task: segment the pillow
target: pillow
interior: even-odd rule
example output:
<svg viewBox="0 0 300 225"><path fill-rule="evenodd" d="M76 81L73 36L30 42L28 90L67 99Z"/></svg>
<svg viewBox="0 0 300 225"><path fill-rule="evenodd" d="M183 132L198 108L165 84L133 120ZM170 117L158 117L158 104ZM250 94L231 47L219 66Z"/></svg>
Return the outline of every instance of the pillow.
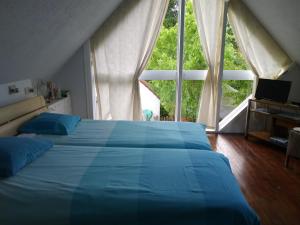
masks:
<svg viewBox="0 0 300 225"><path fill-rule="evenodd" d="M18 171L33 161L37 158L43 153L49 149L54 145L50 140L46 140L37 138L13 137L5 137L0 139L0 177L7 177L15 175Z"/></svg>
<svg viewBox="0 0 300 225"><path fill-rule="evenodd" d="M67 135L73 132L77 124L81 119L79 116L51 113L41 113L40 115L27 122L19 128L19 132L24 133L48 134L61 135Z"/></svg>

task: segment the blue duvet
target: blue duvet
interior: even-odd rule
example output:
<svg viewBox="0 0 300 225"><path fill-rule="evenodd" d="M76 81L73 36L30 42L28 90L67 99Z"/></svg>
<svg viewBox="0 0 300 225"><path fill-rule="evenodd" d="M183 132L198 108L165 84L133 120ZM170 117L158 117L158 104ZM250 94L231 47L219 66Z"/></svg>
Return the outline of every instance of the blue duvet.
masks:
<svg viewBox="0 0 300 225"><path fill-rule="evenodd" d="M210 150L211 146L207 137L205 130L205 126L201 124L186 122L157 122L135 121L112 121L90 120L83 120L77 124L75 131L71 134L66 136L58 135L43 135L52 140L55 144L62 145L98 146L117 147L164 148L185 148L206 150Z"/></svg>
<svg viewBox="0 0 300 225"><path fill-rule="evenodd" d="M55 146L34 162L22 170L14 177L0 180L0 217L1 225L13 225L18 224L27 225L70 225L171 225L219 225L223 224L234 225L258 225L259 221L256 215L246 202L232 173L227 159L223 155L210 151L163 149L154 148L150 151L144 148L85 147L79 146Z"/></svg>

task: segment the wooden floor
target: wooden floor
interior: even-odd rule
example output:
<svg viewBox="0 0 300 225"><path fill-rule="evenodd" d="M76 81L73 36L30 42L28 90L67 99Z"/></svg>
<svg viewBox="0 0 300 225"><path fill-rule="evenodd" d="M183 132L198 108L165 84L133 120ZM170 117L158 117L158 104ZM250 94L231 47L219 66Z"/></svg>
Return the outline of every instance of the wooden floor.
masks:
<svg viewBox="0 0 300 225"><path fill-rule="evenodd" d="M239 182L241 189L249 203L259 216L263 225L300 225L300 159L294 159L290 161L289 170L284 167L285 150L271 145L254 140L248 141L241 135L218 135L210 134L209 137L213 147L218 152L222 153L229 158L233 172Z"/></svg>

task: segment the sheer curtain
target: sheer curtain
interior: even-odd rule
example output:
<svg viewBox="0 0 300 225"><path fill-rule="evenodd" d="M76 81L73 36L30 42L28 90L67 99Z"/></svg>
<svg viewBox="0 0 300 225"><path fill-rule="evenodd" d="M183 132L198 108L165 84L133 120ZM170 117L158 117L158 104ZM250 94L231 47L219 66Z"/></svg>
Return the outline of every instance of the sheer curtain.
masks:
<svg viewBox="0 0 300 225"><path fill-rule="evenodd" d="M197 121L204 123L211 128L216 128L217 124L218 99L219 91L220 73L220 69L222 46L223 30L224 22L225 4L225 0L193 0L194 9L201 43L205 56L208 66L208 70L199 103L199 109Z"/></svg>
<svg viewBox="0 0 300 225"><path fill-rule="evenodd" d="M228 17L229 21L231 25L241 51L244 55L250 66L252 70L257 77L271 79L276 79L287 70L292 63L292 61L289 57L280 47L276 42L242 1L238 0L232 0L229 2ZM254 82L254 91L255 93L256 86L256 82Z"/></svg>
<svg viewBox="0 0 300 225"><path fill-rule="evenodd" d="M169 2L168 0L128 0L123 2L120 6L96 32L91 39L91 47L97 91L99 103L99 119L130 120L138 120L142 119L142 114L139 89L139 83L138 79L149 59L159 33Z"/></svg>

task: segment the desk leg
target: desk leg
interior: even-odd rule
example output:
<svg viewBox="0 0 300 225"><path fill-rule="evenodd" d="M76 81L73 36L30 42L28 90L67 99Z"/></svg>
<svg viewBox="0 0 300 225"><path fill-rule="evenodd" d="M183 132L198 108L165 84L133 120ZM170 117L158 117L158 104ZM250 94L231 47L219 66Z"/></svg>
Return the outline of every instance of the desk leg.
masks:
<svg viewBox="0 0 300 225"><path fill-rule="evenodd" d="M251 100L249 98L247 112L246 118L245 133L246 134L244 134L246 139L248 139L248 131L249 127L250 113Z"/></svg>
<svg viewBox="0 0 300 225"><path fill-rule="evenodd" d="M285 167L288 168L289 158L290 158L289 155L286 155L285 162Z"/></svg>

